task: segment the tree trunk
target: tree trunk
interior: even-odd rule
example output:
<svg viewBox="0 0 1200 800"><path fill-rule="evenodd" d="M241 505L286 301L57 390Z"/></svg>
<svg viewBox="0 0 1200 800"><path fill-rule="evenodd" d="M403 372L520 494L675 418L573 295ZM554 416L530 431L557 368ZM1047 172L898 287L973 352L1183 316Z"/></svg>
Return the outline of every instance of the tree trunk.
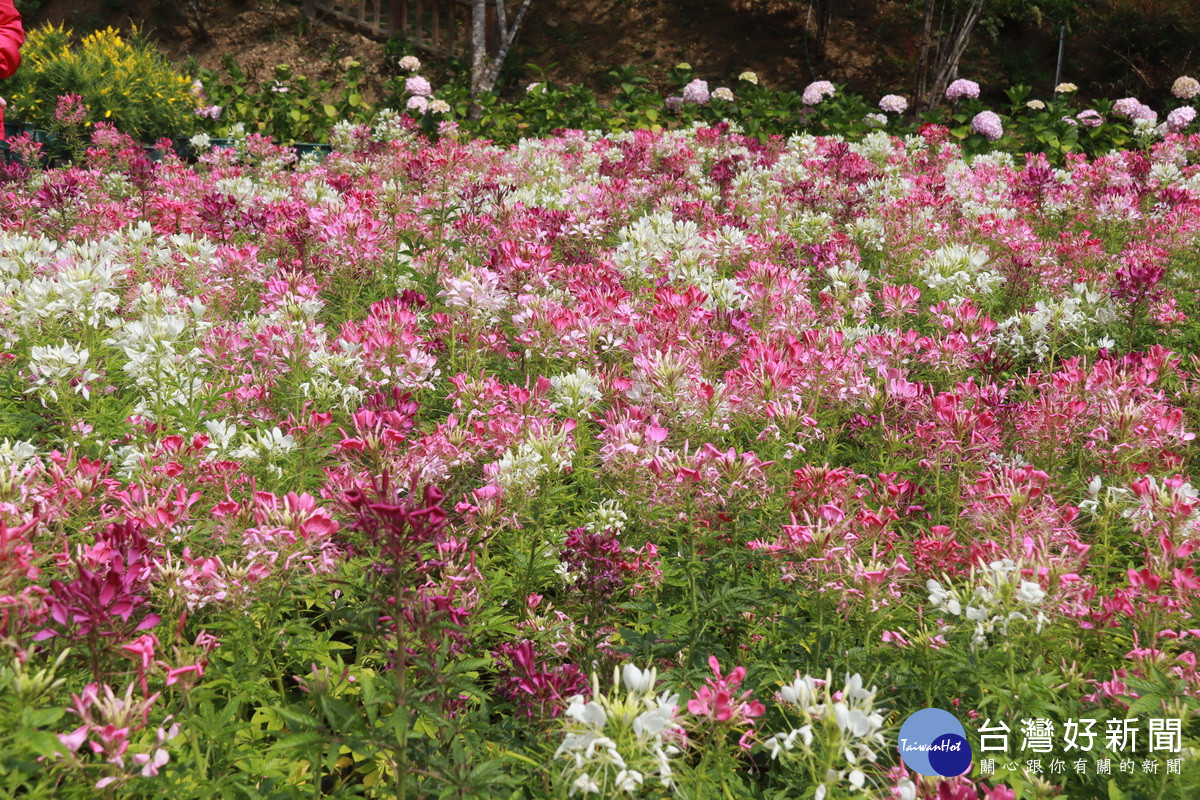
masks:
<svg viewBox="0 0 1200 800"><path fill-rule="evenodd" d="M817 0L816 14L817 18L816 43L816 52L819 60L824 61L826 57L828 36L832 18L833 3L829 0Z"/></svg>
<svg viewBox="0 0 1200 800"><path fill-rule="evenodd" d="M958 66L969 44L971 35L982 14L985 0L971 0L963 6L951 9L949 22L945 22L947 6L955 4L955 0L944 0L937 14L938 20L936 27L933 22L937 0L926 0L925 13L916 84L916 97L918 105L926 109L936 103L957 74Z"/></svg>
<svg viewBox="0 0 1200 800"><path fill-rule="evenodd" d="M199 6L199 0L187 0L183 4L183 16L190 31L199 43L207 43L213 38L204 23L202 12Z"/></svg>
<svg viewBox="0 0 1200 800"><path fill-rule="evenodd" d="M943 52L939 52L939 68L931 88L931 98L940 97L957 74L958 67L968 45L974 28L981 16L984 0L974 0L963 16L956 18L957 26L948 31L948 45Z"/></svg>
<svg viewBox="0 0 1200 800"><path fill-rule="evenodd" d="M478 105L478 97L484 90L485 78L487 70L487 55L486 0L472 0L471 31L472 60L471 87L472 101L469 112L470 119L479 119L483 109Z"/></svg>
<svg viewBox="0 0 1200 800"><path fill-rule="evenodd" d="M932 23L934 14L935 0L926 0L925 12L918 64L918 71L915 89L915 94L918 104L923 105L925 101L928 80L929 60L929 54L932 36Z"/></svg>
<svg viewBox="0 0 1200 800"><path fill-rule="evenodd" d="M496 0L497 31L495 56L489 57L488 46L489 33L486 21L487 0L472 0L472 73L471 90L472 94L471 117L476 120L483 111L478 102L480 95L493 89L498 78L504 61L519 29L524 16L533 0L522 0L510 25L507 21L504 0Z"/></svg>

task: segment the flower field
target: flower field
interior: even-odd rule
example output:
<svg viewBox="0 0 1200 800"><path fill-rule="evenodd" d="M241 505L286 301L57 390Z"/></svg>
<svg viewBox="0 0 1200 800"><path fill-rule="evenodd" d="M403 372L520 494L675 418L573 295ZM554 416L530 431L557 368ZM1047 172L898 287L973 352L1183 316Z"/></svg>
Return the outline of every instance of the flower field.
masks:
<svg viewBox="0 0 1200 800"><path fill-rule="evenodd" d="M1169 133L1154 148L1050 163L998 153L967 160L938 125L908 137L751 139L724 125L604 136L573 131L504 148L448 135L431 144L408 118L382 112L373 126L340 126L327 161L306 160L253 134L186 165L172 155L153 163L141 147L101 123L84 163L65 169L0 166L0 785L9 797L388 797L987 798L1184 798L1197 796L1200 493L1191 484L1200 418L1200 137ZM925 778L900 761L898 733L906 717L922 708L944 708L962 722L974 759L964 775Z"/></svg>

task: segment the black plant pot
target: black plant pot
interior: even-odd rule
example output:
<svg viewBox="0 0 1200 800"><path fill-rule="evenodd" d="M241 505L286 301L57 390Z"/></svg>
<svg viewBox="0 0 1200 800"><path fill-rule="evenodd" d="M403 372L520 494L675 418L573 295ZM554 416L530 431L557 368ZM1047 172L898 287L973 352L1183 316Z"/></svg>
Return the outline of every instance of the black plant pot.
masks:
<svg viewBox="0 0 1200 800"><path fill-rule="evenodd" d="M333 150L332 146L328 144L304 143L298 143L293 146L298 158L303 158L308 155L312 154L316 154L319 160L324 160Z"/></svg>

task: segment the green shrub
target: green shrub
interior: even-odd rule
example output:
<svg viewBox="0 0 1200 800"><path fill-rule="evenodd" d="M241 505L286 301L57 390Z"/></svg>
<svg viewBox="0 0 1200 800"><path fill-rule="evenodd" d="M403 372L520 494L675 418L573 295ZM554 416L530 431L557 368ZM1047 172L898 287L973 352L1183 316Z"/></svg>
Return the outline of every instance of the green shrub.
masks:
<svg viewBox="0 0 1200 800"><path fill-rule="evenodd" d="M277 65L270 81L252 83L233 59L227 56L223 64L225 77L214 71L201 70L199 76L208 104L201 112L201 124L209 134L225 137L233 126L240 123L247 133L267 134L280 144L303 142L326 143L332 126L336 121L366 122L374 118L374 110L362 97L362 66L357 62L350 62L343 76L340 96L330 99L333 91L325 81L310 81L306 76L295 74L288 65Z"/></svg>
<svg viewBox="0 0 1200 800"><path fill-rule="evenodd" d="M192 94L190 79L176 71L154 45L142 37L136 29L127 37L111 27L76 40L70 29L48 25L29 32L23 51L23 64L14 77L0 83L0 92L8 101L8 121L29 123L47 129L53 122L59 96L74 94L81 96L88 110L88 125L107 120L129 135L146 140L192 132L197 98Z"/></svg>

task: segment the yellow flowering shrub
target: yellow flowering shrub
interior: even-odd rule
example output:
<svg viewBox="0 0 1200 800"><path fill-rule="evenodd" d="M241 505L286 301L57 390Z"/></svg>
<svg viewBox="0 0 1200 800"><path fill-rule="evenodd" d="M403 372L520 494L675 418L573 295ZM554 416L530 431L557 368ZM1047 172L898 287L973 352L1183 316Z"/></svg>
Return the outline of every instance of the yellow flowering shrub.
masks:
<svg viewBox="0 0 1200 800"><path fill-rule="evenodd" d="M197 98L191 91L192 80L175 70L159 50L135 29L128 36L110 27L77 39L70 29L48 25L29 31L22 53L23 63L14 77L0 82L0 95L8 100L7 120L49 127L53 121L59 95L80 94L88 110L88 126L100 121L110 121L123 131L143 141L189 133L194 129Z"/></svg>

